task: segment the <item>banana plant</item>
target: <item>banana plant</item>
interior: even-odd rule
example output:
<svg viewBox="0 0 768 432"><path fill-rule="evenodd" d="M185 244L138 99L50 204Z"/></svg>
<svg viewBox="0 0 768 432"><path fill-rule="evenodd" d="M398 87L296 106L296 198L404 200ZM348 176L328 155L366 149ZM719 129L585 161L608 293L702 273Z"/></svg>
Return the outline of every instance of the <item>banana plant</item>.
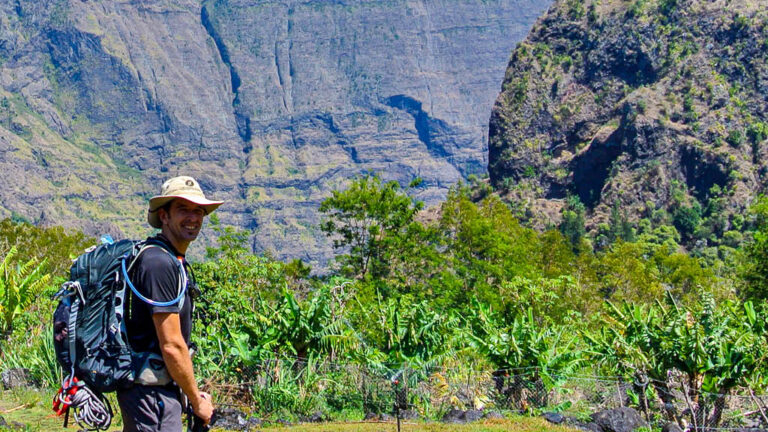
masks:
<svg viewBox="0 0 768 432"><path fill-rule="evenodd" d="M590 352L599 364L612 364L619 373L628 375L633 371L645 374L652 379L665 406L671 406L674 398L669 385L683 386L684 403L688 405L694 428L716 427L720 423L725 397L737 386L761 387L765 385L765 377L761 371L765 368L768 345L766 338L765 309L757 310L751 302L742 304L727 300L717 306L712 296L704 295L698 304L688 307L680 305L670 296L666 305L659 302L651 306L642 306L623 302L617 306L608 302L608 312L602 329L594 334L586 334L585 338L591 347ZM679 373L683 374L679 383L670 382Z"/></svg>
<svg viewBox="0 0 768 432"><path fill-rule="evenodd" d="M497 390L509 398L521 409L525 409L530 401L538 407L546 405L548 392L559 384L570 374L583 364L583 352L577 347L578 335L568 333L566 326L558 326L551 323L541 324L530 308L513 316L507 316L493 311L491 308L474 299L472 313L468 319L470 344L488 358L496 367L495 379ZM530 397L523 394L525 389L535 393Z"/></svg>
<svg viewBox="0 0 768 432"><path fill-rule="evenodd" d="M400 369L404 367L425 370L440 363L445 357L453 354L454 341L458 320L457 316L434 310L424 301L410 303L404 298L390 298L385 300L380 297L376 303L368 307L358 304L359 310L370 310L369 314L373 319L369 321L363 339L367 340L367 349L360 352L366 356L360 361L376 364L384 369Z"/></svg>
<svg viewBox="0 0 768 432"><path fill-rule="evenodd" d="M44 273L45 261L38 262L35 258L23 263L18 263L15 259L18 250L13 246L7 253L0 264L0 336L4 340L12 333L15 320L33 300L34 301L51 280L51 276Z"/></svg>
<svg viewBox="0 0 768 432"><path fill-rule="evenodd" d="M356 342L356 337L345 321L334 312L332 303L336 301L332 295L328 286L323 286L312 294L307 300L300 302L295 298L295 293L285 290L282 298L272 311L273 324L277 325L282 345L298 358L305 361L311 353L330 353L351 348Z"/></svg>

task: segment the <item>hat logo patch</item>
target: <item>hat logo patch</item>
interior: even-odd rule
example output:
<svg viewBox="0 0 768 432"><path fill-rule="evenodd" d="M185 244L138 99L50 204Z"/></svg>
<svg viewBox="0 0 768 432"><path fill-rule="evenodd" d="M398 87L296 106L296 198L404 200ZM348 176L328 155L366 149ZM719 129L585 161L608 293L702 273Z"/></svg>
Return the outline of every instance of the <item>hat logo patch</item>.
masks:
<svg viewBox="0 0 768 432"><path fill-rule="evenodd" d="M191 180L186 180L186 185L191 187L194 186L194 182Z"/></svg>

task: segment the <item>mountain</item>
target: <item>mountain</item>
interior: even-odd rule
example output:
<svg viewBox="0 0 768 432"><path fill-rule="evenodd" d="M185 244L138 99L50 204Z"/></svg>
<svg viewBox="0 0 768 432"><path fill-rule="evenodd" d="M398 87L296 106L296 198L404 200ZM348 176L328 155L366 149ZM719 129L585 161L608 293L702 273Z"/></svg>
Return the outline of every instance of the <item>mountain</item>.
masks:
<svg viewBox="0 0 768 432"><path fill-rule="evenodd" d="M322 265L329 256L330 244L317 229L319 201L351 177L370 170L406 183L418 175L425 180L417 196L431 204L442 198L450 185L470 174L484 173L487 165L487 121L510 52L549 2L533 0L204 0L114 0L17 0L0 3L0 165L6 174L6 186L0 190L0 216L10 216L41 224L58 224L77 228L91 234L107 232L117 236L142 236L145 202L168 176L184 173L196 176L207 191L228 201L220 211L222 222L252 231L254 250L270 250L280 257L298 257Z"/></svg>
<svg viewBox="0 0 768 432"><path fill-rule="evenodd" d="M562 211L578 199L586 210L587 228L594 233L604 228L617 211L630 221L646 225L673 224L690 246L718 242L728 231L737 232L743 227L746 206L766 188L766 110L768 102L768 14L760 2L742 0L720 1L698 0L609 0L593 1L559 0L538 21L529 35L514 51L490 121L489 168L491 183L534 225L560 224Z"/></svg>

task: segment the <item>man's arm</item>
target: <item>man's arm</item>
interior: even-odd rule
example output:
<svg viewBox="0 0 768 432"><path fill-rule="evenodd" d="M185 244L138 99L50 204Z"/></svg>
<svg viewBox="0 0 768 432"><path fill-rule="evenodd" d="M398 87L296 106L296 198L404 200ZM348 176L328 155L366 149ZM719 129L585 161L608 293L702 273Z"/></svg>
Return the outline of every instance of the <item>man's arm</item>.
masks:
<svg viewBox="0 0 768 432"><path fill-rule="evenodd" d="M152 316L158 337L161 353L167 369L171 376L187 397L196 415L202 419L208 424L213 413L213 407L209 398L200 392L196 383L192 363L187 346L182 336L179 315L175 313L154 313Z"/></svg>

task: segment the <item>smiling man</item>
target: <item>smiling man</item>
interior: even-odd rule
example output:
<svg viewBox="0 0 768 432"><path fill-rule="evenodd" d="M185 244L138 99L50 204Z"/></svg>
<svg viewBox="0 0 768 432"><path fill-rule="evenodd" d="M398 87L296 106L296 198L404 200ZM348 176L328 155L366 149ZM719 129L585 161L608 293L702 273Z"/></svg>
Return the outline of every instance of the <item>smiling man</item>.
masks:
<svg viewBox="0 0 768 432"><path fill-rule="evenodd" d="M170 179L163 184L161 194L149 200L148 223L162 232L147 239L146 245L131 265L129 277L145 301L129 294L126 322L129 343L136 353L146 353L146 365L138 372L135 386L117 393L125 432L164 431L182 431L182 392L185 396L194 413L207 424L212 416L213 406L209 395L198 390L190 354L190 338L192 327L193 300L197 290L185 257L187 249L199 234L205 217L224 202L208 200L197 182L191 177L183 176Z"/></svg>

